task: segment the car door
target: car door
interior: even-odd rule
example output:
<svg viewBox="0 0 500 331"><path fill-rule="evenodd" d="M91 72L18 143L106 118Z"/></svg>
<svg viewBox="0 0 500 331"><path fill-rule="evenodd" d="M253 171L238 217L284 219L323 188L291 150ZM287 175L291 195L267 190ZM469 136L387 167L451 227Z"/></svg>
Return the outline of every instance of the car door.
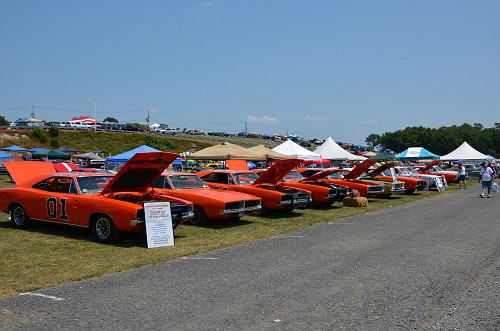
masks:
<svg viewBox="0 0 500 331"><path fill-rule="evenodd" d="M74 184L73 179L68 177L52 177L42 182L37 184L33 188L40 190L39 199L36 200L36 205L31 214L30 217L43 220L79 225L78 207L79 205L78 199L79 195L73 190Z"/></svg>

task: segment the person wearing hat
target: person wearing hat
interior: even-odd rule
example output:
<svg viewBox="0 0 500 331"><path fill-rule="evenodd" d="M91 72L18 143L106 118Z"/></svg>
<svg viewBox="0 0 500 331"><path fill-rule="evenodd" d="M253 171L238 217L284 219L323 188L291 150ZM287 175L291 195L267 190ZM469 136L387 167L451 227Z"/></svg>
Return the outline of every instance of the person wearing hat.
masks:
<svg viewBox="0 0 500 331"><path fill-rule="evenodd" d="M487 166L485 162L481 162L483 163L481 164L482 168L480 171L479 178L478 182L482 182L482 191L480 195L481 199L485 197L486 190L487 192L487 198L490 198L490 194L492 183L494 179L494 172L490 166Z"/></svg>
<svg viewBox="0 0 500 331"><path fill-rule="evenodd" d="M466 188L467 190L466 177L466 172L465 168L462 163L463 162L459 162L458 165L458 169L457 174L459 185L459 189L463 188L462 187L463 184L465 190Z"/></svg>

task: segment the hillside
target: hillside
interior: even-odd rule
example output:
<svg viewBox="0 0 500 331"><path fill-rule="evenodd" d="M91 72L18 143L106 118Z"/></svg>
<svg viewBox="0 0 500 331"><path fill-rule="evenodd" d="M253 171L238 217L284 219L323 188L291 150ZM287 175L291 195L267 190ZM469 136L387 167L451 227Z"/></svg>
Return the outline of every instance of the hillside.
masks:
<svg viewBox="0 0 500 331"><path fill-rule="evenodd" d="M65 147L74 149L81 153L97 150L106 150L110 155L115 155L140 146L145 145L161 150L177 153L200 150L210 146L226 141L245 147L250 147L261 144L268 144L269 147L275 147L278 143L262 139L233 137L203 136L198 136L182 134L175 136L165 136L156 134L140 133L125 133L93 131L67 131L59 130L59 136L55 139L49 137L47 132L43 132L43 138L38 140L34 138L31 130L19 131L9 131L5 130L0 133L0 147L5 147L16 145L29 149L30 148L41 147L49 149L55 149L59 147ZM43 143L39 140L46 140Z"/></svg>

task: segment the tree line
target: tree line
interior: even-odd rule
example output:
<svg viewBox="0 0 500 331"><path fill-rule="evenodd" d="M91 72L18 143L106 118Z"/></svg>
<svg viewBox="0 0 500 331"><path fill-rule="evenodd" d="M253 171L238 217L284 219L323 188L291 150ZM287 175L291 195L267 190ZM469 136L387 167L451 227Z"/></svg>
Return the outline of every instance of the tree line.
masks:
<svg viewBox="0 0 500 331"><path fill-rule="evenodd" d="M500 123L495 123L493 128L485 128L482 124L475 123L472 125L465 123L459 126L442 127L438 128L426 128L422 126L418 126L408 127L402 130L398 130L394 132L387 132L381 135L375 134L370 134L364 141L371 147L379 145L384 149L390 149L396 152L401 152L410 147L423 147L433 153L440 155L444 155L449 153L458 147L465 141L474 148L482 153L491 155L496 157L500 157Z"/></svg>

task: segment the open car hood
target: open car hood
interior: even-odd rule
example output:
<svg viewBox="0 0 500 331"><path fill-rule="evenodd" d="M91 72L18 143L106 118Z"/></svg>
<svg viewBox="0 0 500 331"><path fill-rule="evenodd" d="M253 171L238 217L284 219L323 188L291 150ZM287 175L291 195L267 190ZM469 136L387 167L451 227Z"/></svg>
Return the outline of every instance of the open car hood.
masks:
<svg viewBox="0 0 500 331"><path fill-rule="evenodd" d="M52 162L36 161L12 161L8 162L3 162L10 175L14 181L18 186L25 186L25 184L30 182L31 179L42 175L55 173L56 171Z"/></svg>
<svg viewBox="0 0 500 331"><path fill-rule="evenodd" d="M100 195L119 192L139 192L144 193L163 172L179 155L174 153L162 152L139 152L134 155L118 172L103 190Z"/></svg>
<svg viewBox="0 0 500 331"><path fill-rule="evenodd" d="M381 175L382 172L394 166L396 164L392 162L387 162L389 163L385 163L375 169L368 172L367 171L367 176L372 177L378 176Z"/></svg>
<svg viewBox="0 0 500 331"><path fill-rule="evenodd" d="M419 172L427 172L434 166L438 164L439 164L440 160L435 160L433 161L421 169L419 169Z"/></svg>
<svg viewBox="0 0 500 331"><path fill-rule="evenodd" d="M334 173L343 171L345 169L337 168L326 168L328 169L321 170L318 172L314 174L299 181L299 182L316 181L325 178L330 175Z"/></svg>
<svg viewBox="0 0 500 331"><path fill-rule="evenodd" d="M261 174L257 180L253 184L253 185L266 183L271 184L275 184L279 182L282 178L303 161L302 159L292 158L288 158L286 159L282 159L273 164L271 167Z"/></svg>
<svg viewBox="0 0 500 331"><path fill-rule="evenodd" d="M365 172L374 164L378 162L375 160L370 159L366 159L361 163L360 164L355 166L352 170L345 175L344 174L344 178L350 180L354 180L358 178Z"/></svg>

